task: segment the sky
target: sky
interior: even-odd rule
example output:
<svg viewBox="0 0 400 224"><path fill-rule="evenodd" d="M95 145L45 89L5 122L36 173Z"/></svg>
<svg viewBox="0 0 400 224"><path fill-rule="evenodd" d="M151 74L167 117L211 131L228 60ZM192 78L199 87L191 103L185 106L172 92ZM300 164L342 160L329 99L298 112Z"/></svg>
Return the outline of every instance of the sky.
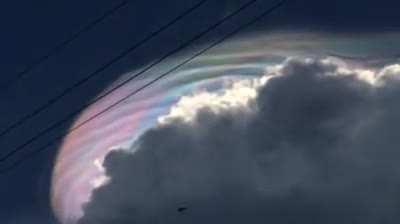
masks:
<svg viewBox="0 0 400 224"><path fill-rule="evenodd" d="M242 111L240 106L236 110L200 113L207 122L191 123L167 123L140 138L140 146L133 145L136 155L114 153L107 157L105 166L109 175L115 177L113 184L103 188L87 207L88 215L82 219L81 224L97 223L129 223L134 220L140 223L162 220L169 204L157 203L157 194L162 194L165 189L148 187L158 178L183 172L179 166L174 166L175 155L188 162L183 166L205 178L204 183L216 183L192 186L193 180L176 178L177 186L159 181L170 189L168 197L189 207L187 216L182 218L175 214L167 217L170 223L208 221L210 217L217 221L231 223L235 220L240 223L252 216L254 224L265 219L258 208L268 208L273 218L281 211L289 217L302 212L307 215L300 223L309 223L311 218L322 224L327 216L332 223L347 223L340 219L346 211L352 214L372 214L353 219L363 223L383 221L394 224L398 217L388 208L394 208L398 201L389 199L399 193L391 188L379 195L373 187L353 196L347 183L352 178L355 187L366 184L382 190L382 183L393 187L399 183L386 175L397 175L396 161L388 161L397 137L390 134L383 135L376 130L386 129L391 133L396 133L396 85L380 89L370 97L374 88L351 78L340 78L341 71L335 70L336 76L319 80L315 71L325 73L344 66L333 62L328 65L318 59L308 62L298 60L281 62L280 76L262 87L249 86L258 93L251 101L265 109L239 124L233 118L252 112ZM306 35L301 36L322 44L316 46L315 52L331 50L356 65L370 66L382 74L386 64L394 63L399 49L392 34L397 33L400 22L397 10L400 3L394 0L360 0L346 1L288 0L285 5L256 25L244 31L242 37L256 42L257 36L289 44L283 55L290 56L297 47L298 39L274 34L278 32L295 33L319 33L325 38ZM83 34L59 53L35 69L11 88L5 89L0 93L1 105L0 127L8 126L107 61L198 1L151 1L130 1L128 5L90 31ZM0 24L3 31L0 37L0 57L2 61L0 84L8 82L19 72L83 26L116 5L116 1L15 1L4 3L0 10ZM70 112L79 108L119 78L157 59L160 55L182 43L198 32L234 10L246 1L239 0L211 1L196 14L125 58L86 85L76 90L48 110L0 139L2 156L45 127L61 119ZM8 172L0 175L0 223L59 224L52 211L50 195L54 164L62 141ZM289 137L288 145L279 145L271 167L275 172L265 173L262 167L251 167L250 158L233 154L226 164L217 162L225 159L226 151L213 150L214 145L206 147L216 161L210 163L210 167L216 167L217 173L202 165L209 155L186 154L171 147L171 154L159 155L163 162L157 164L168 169L151 180L142 172L126 173L128 169L138 170L155 169L145 162L154 158L151 153L160 151L157 147L146 149L153 142L163 142L166 135L178 144L197 145L189 140L197 137L197 144L217 143L210 141L212 133L201 133L202 129L209 130L212 125L217 133L241 134L245 129L259 137L265 129L258 120L266 121L280 128L269 134L278 138ZM119 188L133 201L146 202L134 219L117 214L127 202L111 198ZM277 202L273 207L253 191L265 183L250 174L265 176L274 180L270 190L262 194ZM329 113L311 107L315 116L300 113L306 101L322 95L322 105ZM33 150L55 136L66 133L75 120L71 120L26 149ZM369 119L375 121L358 136L357 141L349 143L349 137L356 125L348 125L348 120L355 123ZM244 22L274 2L264 1L258 7L248 11L228 25L226 29ZM355 162L329 153L345 147L356 149L350 157L365 160ZM268 139L261 140L241 136L244 143L270 147L279 143ZM222 213L236 214L225 220L213 212L209 202L202 199L216 197L213 206L221 208ZM329 148L329 152L311 154L307 151L293 152L294 147ZM225 29L220 29L200 41L195 47L200 47L225 33ZM339 186L327 186L323 171L346 173L330 180ZM305 120L316 125L321 121L327 122L326 126L306 131L302 130ZM286 195L291 185L299 180L301 187L293 194ZM113 220L101 217L101 211L106 208L117 218ZM136 194L141 190L157 192L145 199ZM188 200L208 208L191 211ZM290 74L295 68L305 72L301 80ZM293 95L291 88L310 98L284 98ZM232 141L230 149L241 154L239 143ZM226 177L226 169L244 168L239 172ZM199 193L186 195L182 185L191 190L200 188ZM370 116L381 108L382 118L376 121ZM145 178L139 186L123 180ZM5 167L24 154L20 153L0 167ZM353 172L341 171L333 162L341 164ZM388 150L380 154L374 149L375 144ZM310 201L302 200L307 194L318 195ZM254 153L264 156L257 146L246 146L255 149ZM371 141L374 137L388 143L384 145ZM149 213L153 208L161 212L149 217ZM382 179L374 179L364 173L373 173ZM137 191L125 191L132 186L142 188ZM360 149L370 147L369 154L363 154ZM226 131L224 121L234 127ZM362 164L363 169L355 169L353 164ZM249 185L243 186L236 180L244 180ZM363 57L372 56L374 60L363 61ZM315 84L319 88L308 90L310 84ZM285 125L273 123L287 119ZM317 208L322 217L313 216ZM274 105L275 110L267 110L268 105ZM115 200L115 207L105 203ZM233 207L239 200L243 207ZM227 48L236 49L233 41ZM332 210L330 206L348 209ZM331 96L339 88L340 95ZM350 69L353 77L359 73ZM281 85L291 85L288 91ZM284 163L292 164L285 170ZM281 49L279 43L273 50ZM234 195L238 190L244 195ZM386 214L387 220L379 219ZM318 177L310 178L311 173ZM380 35L389 33L389 37ZM210 190L215 187L222 190ZM313 173L319 169L321 173ZM367 198L365 202L359 198Z"/></svg>

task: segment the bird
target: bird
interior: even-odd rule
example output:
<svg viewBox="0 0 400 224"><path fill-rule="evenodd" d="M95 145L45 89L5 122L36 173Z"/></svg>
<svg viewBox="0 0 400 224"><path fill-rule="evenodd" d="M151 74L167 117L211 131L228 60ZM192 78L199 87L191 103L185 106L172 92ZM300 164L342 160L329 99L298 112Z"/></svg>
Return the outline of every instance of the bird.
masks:
<svg viewBox="0 0 400 224"><path fill-rule="evenodd" d="M181 213L182 213L188 209L187 207L180 207L176 210Z"/></svg>

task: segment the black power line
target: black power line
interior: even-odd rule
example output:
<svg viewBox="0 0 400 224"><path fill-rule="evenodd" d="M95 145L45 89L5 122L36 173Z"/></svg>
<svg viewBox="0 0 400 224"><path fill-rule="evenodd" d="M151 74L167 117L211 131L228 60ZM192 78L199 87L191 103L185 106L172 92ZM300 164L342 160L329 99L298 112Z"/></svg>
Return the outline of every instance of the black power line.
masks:
<svg viewBox="0 0 400 224"><path fill-rule="evenodd" d="M123 51L107 63L103 65L99 68L72 86L66 89L59 95L53 98L32 113L15 123L4 131L0 133L0 138L6 134L42 112L55 103L64 96L89 80L102 72L114 64L128 55L133 51L147 42L179 21L197 9L209 0L202 0L190 8L186 10L181 14L140 41L131 46ZM25 147L50 131L58 127L81 112L81 110L97 102L106 96L119 88L128 82L124 82L102 95L98 97L86 104L82 107L67 115L65 118L46 128L41 131L36 135L17 147L15 150L11 151L4 156L0 158L0 162L3 162L17 152L21 150ZM150 65L145 69L146 71L166 59L169 56L167 55L161 59L155 62ZM134 75L137 76L145 72L143 70L140 74Z"/></svg>
<svg viewBox="0 0 400 224"><path fill-rule="evenodd" d="M68 134L81 127L105 113L111 110L121 103L140 92L151 85L170 74L176 71L188 63L192 61L206 52L222 43L232 37L239 33L243 30L252 25L256 23L276 10L285 4L286 0L282 0L277 3L260 14L247 23L239 27L232 32L225 35L220 39L214 42L207 47L185 60L181 63L170 70L160 75L156 78L117 101L98 113L76 126L67 133ZM54 138L50 141L41 147L25 155L21 158L5 169L1 170L1 174L7 172L11 170L19 165L28 158L32 157L48 148L50 146L56 143L65 136L64 135ZM212 30L240 12L251 5L258 0L252 0L233 13L229 15L209 28L208 31ZM199 39L203 33L209 33L205 31L194 38ZM194 42L193 38L190 42Z"/></svg>
<svg viewBox="0 0 400 224"><path fill-rule="evenodd" d="M20 126L29 120L35 117L41 113L45 111L50 107L56 103L62 98L71 93L75 89L83 85L92 79L99 75L108 68L120 60L158 35L162 32L166 30L173 25L192 12L209 0L202 0L186 11L175 18L171 21L133 45L122 52L107 63L103 65L96 70L77 82L71 86L65 89L58 95L52 98L29 114L28 114L17 121L0 132L0 138L4 136Z"/></svg>
<svg viewBox="0 0 400 224"><path fill-rule="evenodd" d="M15 84L21 79L27 76L30 72L49 59L54 56L74 41L79 38L79 36L86 32L90 31L93 28L124 7L128 5L128 1L124 1L107 11L98 18L86 25L63 41L61 42L53 48L46 54L39 58L31 64L25 67L22 71L17 74L7 82L2 84L0 87L0 92L5 91Z"/></svg>

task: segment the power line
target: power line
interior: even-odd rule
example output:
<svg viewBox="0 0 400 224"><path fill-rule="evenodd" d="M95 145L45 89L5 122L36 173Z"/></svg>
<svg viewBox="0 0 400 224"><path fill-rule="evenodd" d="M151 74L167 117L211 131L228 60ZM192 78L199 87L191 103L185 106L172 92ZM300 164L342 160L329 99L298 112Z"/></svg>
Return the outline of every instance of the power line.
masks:
<svg viewBox="0 0 400 224"><path fill-rule="evenodd" d="M68 134L74 131L83 126L87 123L93 120L112 109L129 98L135 95L143 90L171 73L176 71L185 65L198 57L202 55L206 52L222 43L228 39L234 36L243 30L252 25L256 23L276 10L285 4L286 0L281 0L273 6L257 16L247 23L239 27L233 31L224 36L220 39L214 42L207 47L185 60L181 63L165 73L161 74L161 75L132 92L93 116L76 126L67 133ZM50 141L46 144L36 150L31 152L27 154L7 168L2 170L1 173L7 172L11 170L19 165L28 158L32 157L48 148L50 146L56 143L65 136L63 135L55 138ZM252 0L238 10L223 19L224 21L219 21L216 26L218 26L237 14L257 1L258 0Z"/></svg>
<svg viewBox="0 0 400 224"><path fill-rule="evenodd" d="M42 136L53 130L69 120L80 114L82 110L92 105L127 84L134 79L138 77L148 71L155 66L159 64L167 59L171 56L185 48L189 46L195 41L206 35L217 27L245 9L256 2L258 0L252 0L245 4L237 10L223 18L197 35L193 38L177 47L143 69L139 72L135 74L128 79L115 86L98 97L69 114L65 118L44 129L34 136L27 141L20 145L16 148L8 153L4 156L0 158L0 162L3 162L33 142L34 142ZM122 55L117 59L123 58L126 54ZM76 129L72 129L67 133L70 133Z"/></svg>
<svg viewBox="0 0 400 224"><path fill-rule="evenodd" d="M188 15L208 1L209 0L202 0L172 20L171 21L133 45L126 49L114 58L91 73L71 86L65 89L58 95L52 98L29 114L28 114L17 121L0 132L0 138L6 135L26 122L35 117L56 103L62 98L69 94L75 89L81 86L89 81L123 58L155 37L170 27L175 24L183 18ZM0 162L2 161L0 158Z"/></svg>
<svg viewBox="0 0 400 224"><path fill-rule="evenodd" d="M15 84L21 79L27 76L30 72L49 59L54 56L78 38L84 33L89 31L93 28L118 11L127 5L129 1L124 1L107 11L99 17L88 24L57 45L46 54L41 57L31 64L27 66L13 78L0 86L0 92L5 91Z"/></svg>
<svg viewBox="0 0 400 224"><path fill-rule="evenodd" d="M139 47L176 23L186 16L190 14L201 6L209 0L204 0L199 2L178 16L168 23L146 37L132 46L126 49L116 57L111 60L78 82L74 85L66 89L63 93L52 99L46 104L36 110L24 119L22 119L13 126L10 126L12 130L43 111L65 95L72 91L74 89L86 82L117 62ZM17 152L21 150L31 143L35 141L47 133L60 126L65 122L77 115L81 112L81 110L97 102L103 98L110 94L128 82L125 82L113 88L109 91L86 104L77 110L69 114L63 119L48 127L41 131L36 135L17 147L15 150L11 151L4 156L0 158L0 162L3 162ZM140 75L149 70L153 67L169 57L169 55L167 55L153 63L148 66L141 72L129 80L131 80L135 77ZM0 134L0 137L4 136L5 131ZM8 128L6 133L6 134L11 130Z"/></svg>

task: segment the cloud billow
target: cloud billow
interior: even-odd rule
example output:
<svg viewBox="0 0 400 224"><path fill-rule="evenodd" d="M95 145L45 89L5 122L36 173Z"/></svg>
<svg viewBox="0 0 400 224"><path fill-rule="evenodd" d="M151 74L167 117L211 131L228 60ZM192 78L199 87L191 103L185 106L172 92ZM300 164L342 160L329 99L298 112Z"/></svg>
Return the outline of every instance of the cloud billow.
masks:
<svg viewBox="0 0 400 224"><path fill-rule="evenodd" d="M291 59L282 64L263 85L248 83L246 89L253 85L257 95L248 94L245 102L236 107L217 109L205 106L198 110L190 120L173 117L142 135L132 148L136 152L114 151L107 156L104 166L111 181L94 192L91 202L85 206L85 215L78 224L185 223L308 223L336 224L357 223L400 223L400 168L399 161L400 84L395 77L396 67L384 68L371 74L377 79L374 83L363 80L367 71L345 68L343 64L314 59ZM179 212L180 207L186 208L183 212ZM243 90L243 85L236 88Z"/></svg>

